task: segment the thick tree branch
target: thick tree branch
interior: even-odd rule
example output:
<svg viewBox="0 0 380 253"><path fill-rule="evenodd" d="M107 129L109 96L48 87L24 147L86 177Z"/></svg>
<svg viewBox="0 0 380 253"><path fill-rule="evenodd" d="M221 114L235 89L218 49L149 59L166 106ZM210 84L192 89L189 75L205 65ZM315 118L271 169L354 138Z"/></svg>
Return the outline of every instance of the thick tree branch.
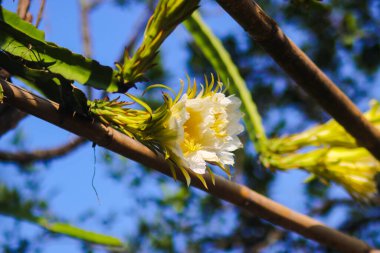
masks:
<svg viewBox="0 0 380 253"><path fill-rule="evenodd" d="M259 45L263 47L272 58L284 69L286 73L312 97L339 123L356 139L359 144L366 148L380 161L380 132L366 120L359 110L353 103L297 46L286 36L273 19L266 14L254 0L240 0L236 1L228 0L217 0L224 10L230 14L252 37Z"/></svg>
<svg viewBox="0 0 380 253"><path fill-rule="evenodd" d="M73 151L80 146L86 142L86 138L78 137L65 144L55 148L44 150L37 150L30 152L20 152L12 153L0 150L0 161L5 162L17 163L21 165L25 165L33 163L33 162L42 161L46 162L63 156Z"/></svg>
<svg viewBox="0 0 380 253"><path fill-rule="evenodd" d="M213 185L211 177L206 174L205 179L209 187L207 190L193 172L189 171L192 186L196 187L218 198L225 200L258 216L286 229L291 230L327 246L343 252L371 252L371 248L364 242L328 227L321 223L309 217L291 210L255 192L247 187L230 181L218 176L215 177L215 185ZM136 161L146 166L154 169L168 176L172 176L169 166L163 158L145 146L138 142L109 127L103 125L80 117L80 115L64 114L59 110L59 105L55 103L39 97L25 90L0 79L0 83L4 90L5 102L53 124L76 134L84 137L114 152ZM177 176L180 181L185 182L185 178L178 171Z"/></svg>

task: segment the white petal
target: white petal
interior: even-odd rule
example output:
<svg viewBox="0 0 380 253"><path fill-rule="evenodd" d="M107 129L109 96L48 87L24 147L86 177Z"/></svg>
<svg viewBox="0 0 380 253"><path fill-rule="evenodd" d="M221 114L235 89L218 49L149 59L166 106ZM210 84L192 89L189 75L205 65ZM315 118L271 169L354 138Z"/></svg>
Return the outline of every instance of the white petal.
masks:
<svg viewBox="0 0 380 253"><path fill-rule="evenodd" d="M189 169L190 169L196 173L200 174L204 174L206 170L206 163L202 157L196 152L195 152L186 157L186 161L187 161L189 165Z"/></svg>
<svg viewBox="0 0 380 253"><path fill-rule="evenodd" d="M239 98L232 96L227 97L222 93L209 93L209 95L202 97L201 93L195 98L190 99L185 95L173 106L170 126L178 131L177 144L170 144L172 152L181 159L192 170L197 173L204 174L206 169L206 162L219 162L225 165L234 165L234 156L231 152L241 147L242 144L237 135L244 131L244 126L240 123L242 115L239 109L241 102Z"/></svg>
<svg viewBox="0 0 380 253"><path fill-rule="evenodd" d="M220 159L221 163L223 163L225 165L234 165L234 157L233 153L229 152L220 152L218 155Z"/></svg>

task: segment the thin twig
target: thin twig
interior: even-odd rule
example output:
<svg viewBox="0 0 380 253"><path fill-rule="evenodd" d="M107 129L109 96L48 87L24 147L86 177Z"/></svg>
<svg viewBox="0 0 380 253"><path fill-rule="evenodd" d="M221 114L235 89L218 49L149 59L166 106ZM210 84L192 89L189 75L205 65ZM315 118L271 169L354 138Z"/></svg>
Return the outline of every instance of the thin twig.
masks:
<svg viewBox="0 0 380 253"><path fill-rule="evenodd" d="M40 6L36 22L35 26L38 28L42 19L43 14L45 6L46 0L41 0Z"/></svg>
<svg viewBox="0 0 380 253"><path fill-rule="evenodd" d="M31 22L32 20L32 15L29 11L31 1L29 0L19 0L18 4L17 13L20 18L28 22Z"/></svg>
<svg viewBox="0 0 380 253"><path fill-rule="evenodd" d="M191 185L200 189L216 197L234 204L239 207L268 221L284 228L298 233L308 238L316 241L322 244L342 252L371 252L371 247L364 242L356 238L350 236L328 227L321 223L309 217L296 212L273 201L244 186L215 175L215 186L210 175L206 174L204 178L208 186L207 190L194 173L193 171L188 171L191 177ZM59 104L47 100L37 96L4 80L0 79L0 83L3 88L5 97L4 102L10 104L35 116L76 134L84 137L114 152L136 161L148 167L150 167L166 175L172 177L172 175L170 167L164 158L140 143L111 128L84 118L79 115L65 114L59 110ZM177 179L183 182L187 181L181 173L177 173Z"/></svg>
<svg viewBox="0 0 380 253"><path fill-rule="evenodd" d="M147 8L145 8L144 14L141 15L142 18L139 18L135 24L133 26L133 33L125 44L124 49L118 60L118 62L123 62L124 60L125 54L126 52L131 55L132 55L134 49L137 43L143 35L144 33L145 27L148 22L149 18L150 18L154 11L154 7L153 1L149 1L149 3L147 3Z"/></svg>
<svg viewBox="0 0 380 253"><path fill-rule="evenodd" d="M361 229L362 229L369 224L373 225L378 224L380 223L380 216L378 215L371 215L373 216L365 217L353 218L349 220L344 224L341 227L341 229L350 233L354 232L352 231L357 231Z"/></svg>
<svg viewBox="0 0 380 253"><path fill-rule="evenodd" d="M18 16L22 19L25 19L28 11L29 11L30 4L30 0L19 0L18 4L17 11Z"/></svg>
<svg viewBox="0 0 380 253"><path fill-rule="evenodd" d="M93 10L97 7L102 3L103 3L104 0L95 0L91 1L91 2L87 4L88 9L91 11Z"/></svg>
<svg viewBox="0 0 380 253"><path fill-rule="evenodd" d="M73 151L80 146L86 142L86 138L78 137L65 144L55 148L44 150L37 150L30 152L19 152L13 153L0 150L0 162L7 162L16 163L21 165L25 165L33 163L33 162L42 161L46 162L63 156Z"/></svg>
<svg viewBox="0 0 380 253"><path fill-rule="evenodd" d="M284 237L285 231L281 230L274 230L270 231L264 240L256 244L248 250L250 251L248 252L262 252L262 250L275 243L279 240Z"/></svg>
<svg viewBox="0 0 380 253"><path fill-rule="evenodd" d="M348 97L317 67L304 52L297 47L283 32L274 20L265 13L255 1L251 0L242 0L238 1L226 0L217 0L224 10L230 14L252 37L256 42L264 48L267 52L285 71L288 75L312 97L340 124L356 139L359 144L367 149L380 161L380 132L364 118L360 111Z"/></svg>
<svg viewBox="0 0 380 253"><path fill-rule="evenodd" d="M90 35L89 20L89 12L91 9L89 8L89 4L87 4L86 0L80 0L80 9L81 23L82 41L83 39L84 52L86 57L91 57L92 53L91 47L92 48Z"/></svg>
<svg viewBox="0 0 380 253"><path fill-rule="evenodd" d="M320 205L311 209L309 213L311 215L323 215L329 212L332 208L344 205L347 206L352 206L356 204L352 199L329 199L325 201Z"/></svg>
<svg viewBox="0 0 380 253"><path fill-rule="evenodd" d="M103 0L96 0L89 2L85 0L79 0L80 7L81 25L81 31L83 44L84 54L87 57L91 58L92 56L92 50L91 31L89 21L89 16L91 12L103 2ZM90 100L92 97L92 88L89 86L87 86L87 96Z"/></svg>
<svg viewBox="0 0 380 253"><path fill-rule="evenodd" d="M0 104L0 137L4 134L13 129L17 126L19 122L27 116L26 112L21 111L16 108L15 107L3 104Z"/></svg>
<svg viewBox="0 0 380 253"><path fill-rule="evenodd" d="M83 41L84 54L87 58L92 56L92 52L91 47L92 49L89 22L89 14L90 10L89 5L86 0L79 0L80 6L81 26L82 41ZM90 86L87 86L86 92L89 99L93 98L92 97L92 90Z"/></svg>
<svg viewBox="0 0 380 253"><path fill-rule="evenodd" d="M88 2L85 0L79 0L80 6L81 26L82 37L84 48L84 52L86 57L92 57L92 50L91 31L89 21L89 16L91 12L103 2L103 0L95 0Z"/></svg>
<svg viewBox="0 0 380 253"><path fill-rule="evenodd" d="M21 111L16 108L6 105L0 103L0 136L11 130L16 127L21 120L27 116L27 114ZM17 13L20 18L30 22L32 17L29 11L31 0L19 0L17 9ZM10 73L4 68L0 67L0 78L5 78L3 79L9 80L11 77Z"/></svg>

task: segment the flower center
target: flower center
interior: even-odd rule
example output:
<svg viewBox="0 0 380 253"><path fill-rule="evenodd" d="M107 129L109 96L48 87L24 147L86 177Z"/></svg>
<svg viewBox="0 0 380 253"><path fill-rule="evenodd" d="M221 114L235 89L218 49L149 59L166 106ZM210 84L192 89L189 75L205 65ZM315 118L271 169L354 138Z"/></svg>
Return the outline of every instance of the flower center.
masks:
<svg viewBox="0 0 380 253"><path fill-rule="evenodd" d="M186 154L202 149L202 145L201 145L200 141L202 138L202 132L201 125L204 120L202 114L203 113L199 110L195 110L192 108L187 108L187 113L188 111L189 116L188 120L184 123L184 140L182 144L181 142L181 147L184 153L185 154Z"/></svg>
<svg viewBox="0 0 380 253"><path fill-rule="evenodd" d="M220 138L226 137L227 136L226 127L226 120L222 117L223 113L219 112L221 113L215 113L214 116L214 122L212 126L210 128L214 131L216 136Z"/></svg>

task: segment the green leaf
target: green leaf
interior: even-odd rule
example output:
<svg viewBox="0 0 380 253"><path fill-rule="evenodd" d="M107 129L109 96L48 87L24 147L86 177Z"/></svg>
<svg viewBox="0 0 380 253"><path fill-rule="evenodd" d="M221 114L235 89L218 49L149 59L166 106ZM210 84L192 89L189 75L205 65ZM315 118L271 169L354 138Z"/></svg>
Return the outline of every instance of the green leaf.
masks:
<svg viewBox="0 0 380 253"><path fill-rule="evenodd" d="M8 72L20 79L25 83L43 94L48 98L59 103L61 98L59 88L60 83L54 78L59 76L43 70L29 68L15 57L4 52L0 50L0 62L1 66L5 68Z"/></svg>
<svg viewBox="0 0 380 253"><path fill-rule="evenodd" d="M117 247L122 247L123 243L118 239L114 237L93 232L78 228L73 226L69 224L62 223L56 222L58 223L48 223L46 219L40 218L37 223L49 231L55 233L61 234L92 243L106 246Z"/></svg>
<svg viewBox="0 0 380 253"><path fill-rule="evenodd" d="M4 96L4 91L2 86L0 83L0 104L4 103L3 102Z"/></svg>
<svg viewBox="0 0 380 253"><path fill-rule="evenodd" d="M41 71L40 76L47 72L61 75L64 79L76 81L79 83L110 92L120 91L120 83L117 76L117 72L110 67L101 65L96 61L86 58L79 54L75 54L67 49L46 41L44 32L37 29L32 25L22 20L15 14L6 10L0 6L0 49L9 54L21 58L23 64L29 68ZM27 79L26 75L21 77Z"/></svg>
<svg viewBox="0 0 380 253"><path fill-rule="evenodd" d="M49 222L48 219L34 215L34 211L40 213L46 211L44 202L33 200L24 200L17 190L8 188L4 185L0 184L0 214L14 218L18 220L29 222L42 227L51 232L69 236L73 238L86 241L92 243L102 245L109 247L125 247L121 241L114 237L93 232L78 228L68 224L57 222Z"/></svg>

